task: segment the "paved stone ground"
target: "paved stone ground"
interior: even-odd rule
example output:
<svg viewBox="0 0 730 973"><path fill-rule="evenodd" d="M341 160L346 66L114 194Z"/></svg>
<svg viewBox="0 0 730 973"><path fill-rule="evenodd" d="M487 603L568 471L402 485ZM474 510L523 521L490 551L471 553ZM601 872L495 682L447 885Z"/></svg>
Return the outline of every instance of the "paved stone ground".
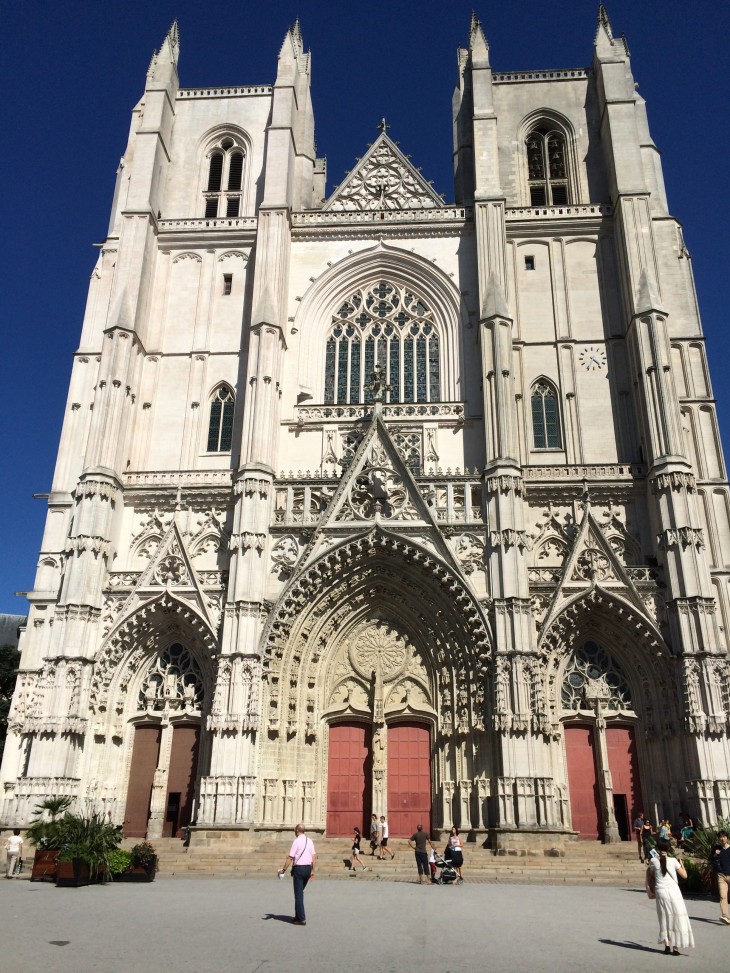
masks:
<svg viewBox="0 0 730 973"><path fill-rule="evenodd" d="M657 927L655 907L641 889L489 884L437 887L400 883L314 880L306 891L307 928L292 926L292 881L272 879L184 879L140 885L121 884L67 890L25 880L0 881L0 967L4 973L137 973L230 973L473 973L599 973L630 968L631 973L659 970L717 971L726 968L730 947L730 927L719 924L719 905L704 898L687 901L697 947L681 958L665 957L656 945Z"/></svg>

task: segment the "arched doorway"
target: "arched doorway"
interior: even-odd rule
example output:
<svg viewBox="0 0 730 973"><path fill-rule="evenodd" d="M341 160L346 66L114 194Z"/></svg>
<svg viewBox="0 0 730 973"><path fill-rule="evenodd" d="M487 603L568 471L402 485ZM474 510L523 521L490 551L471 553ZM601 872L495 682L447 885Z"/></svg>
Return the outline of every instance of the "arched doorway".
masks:
<svg viewBox="0 0 730 973"><path fill-rule="evenodd" d="M133 742L124 818L124 832L131 837L179 837L192 820L201 736L201 715L204 692L202 675L195 657L184 643L174 641L152 659L139 684L133 720Z"/></svg>
<svg viewBox="0 0 730 973"><path fill-rule="evenodd" d="M636 718L631 687L621 667L609 651L594 640L585 640L574 649L566 664L561 691L561 705L563 712L565 751L572 825L582 840L630 840L632 813L642 805L638 755L634 729Z"/></svg>

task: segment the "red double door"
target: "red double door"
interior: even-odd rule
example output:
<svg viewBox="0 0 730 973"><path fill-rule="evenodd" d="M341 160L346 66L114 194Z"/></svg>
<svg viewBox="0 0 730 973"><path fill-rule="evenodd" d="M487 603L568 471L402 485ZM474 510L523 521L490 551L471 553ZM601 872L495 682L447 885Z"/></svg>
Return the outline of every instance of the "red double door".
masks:
<svg viewBox="0 0 730 973"><path fill-rule="evenodd" d="M604 835L602 822L600 785L597 769L594 728L589 726L565 726L565 740L572 822L574 830L578 831L581 839L590 840L603 839ZM630 836L630 822L632 813L641 803L641 792L633 727L615 726L606 728L606 744L609 768L613 786L613 808L621 836L628 840Z"/></svg>
<svg viewBox="0 0 730 973"><path fill-rule="evenodd" d="M372 777L372 729L368 724L352 722L335 724L330 727L328 776L327 834L333 836L352 836L354 826L360 827L364 836L368 836L371 811ZM431 799L430 754L430 733L427 725L416 723L398 723L388 727L387 807L390 834L394 837L410 836L421 822L426 830L430 827Z"/></svg>

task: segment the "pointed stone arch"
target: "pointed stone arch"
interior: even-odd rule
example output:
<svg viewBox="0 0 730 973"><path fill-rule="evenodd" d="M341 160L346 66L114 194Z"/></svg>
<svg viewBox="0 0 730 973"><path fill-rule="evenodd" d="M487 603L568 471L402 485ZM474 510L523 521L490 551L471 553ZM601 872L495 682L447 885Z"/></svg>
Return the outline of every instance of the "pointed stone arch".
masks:
<svg viewBox="0 0 730 973"><path fill-rule="evenodd" d="M312 690L324 691L320 679L330 645L344 624L351 628L360 622L381 618L409 634L415 643L427 644L431 670L439 673L438 682L442 704L446 698L448 711L440 714L445 725L461 719L454 711L459 693L469 682L469 702L476 725L483 724L483 685L492 641L487 622L476 599L455 571L413 540L401 537L378 526L325 552L289 583L271 614L261 639L265 678L269 684L268 728L277 733L281 728L281 710L287 706L302 712L316 704L324 706L323 699L315 700ZM298 674L298 687L296 697L285 702L280 696Z"/></svg>
<svg viewBox="0 0 730 973"><path fill-rule="evenodd" d="M105 639L96 657L90 692L90 705L97 718L96 733L102 736L108 731L115 735L121 735L122 721L134 691L143 678L151 662L162 649L176 641L181 641L187 644L199 667L204 681L204 699L209 702L212 697L215 684L214 658L217 648L217 637L208 623L192 605L177 598L169 589L150 599L123 620Z"/></svg>
<svg viewBox="0 0 730 973"><path fill-rule="evenodd" d="M462 296L452 280L432 262L413 252L381 242L371 248L349 255L326 270L308 289L302 299L293 325L301 336L298 383L301 389L313 394L322 393L325 356L325 339L335 312L358 288L382 278L413 289L425 301L432 312L441 337L441 374L444 380L441 396L444 401L459 401L466 398L460 363L463 359L463 335L469 323L468 314Z"/></svg>
<svg viewBox="0 0 730 973"><path fill-rule="evenodd" d="M670 651L656 628L625 598L616 592L595 585L575 595L561 607L541 633L538 648L545 666L546 696L553 726L557 728L561 718L560 697L563 673L574 647L585 640L593 639L606 648L622 669L630 683L637 713L642 719L647 734L666 731L667 727L659 722L669 710L667 703L669 696L676 696L673 668L670 661ZM679 701L675 699L670 711L678 712Z"/></svg>

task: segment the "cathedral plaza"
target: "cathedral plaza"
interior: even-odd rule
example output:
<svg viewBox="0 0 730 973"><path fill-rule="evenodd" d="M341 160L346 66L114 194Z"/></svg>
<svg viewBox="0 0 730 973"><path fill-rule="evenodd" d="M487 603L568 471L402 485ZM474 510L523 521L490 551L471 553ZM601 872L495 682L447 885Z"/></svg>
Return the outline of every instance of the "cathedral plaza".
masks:
<svg viewBox="0 0 730 973"><path fill-rule="evenodd" d="M299 21L287 30L269 76L246 86L185 88L178 24L173 23L142 77L75 352L48 508L0 772L0 830L26 828L41 801L67 797L73 809L93 808L128 838L159 843L162 867L214 874L284 840L298 822L329 849L382 815L400 848L419 822L440 843L454 825L479 864L531 854L572 862L586 853L631 855L634 817L712 822L730 815L730 507L726 472L689 251L665 191L661 159L625 40L601 5L587 32L583 67L502 72L476 13L466 24L453 69L453 194L440 196L383 121L354 148L364 153L336 187L316 144L311 74L317 54L306 47ZM499 936L527 951L533 925L567 949L549 910L575 916L589 894L476 886L427 892L403 883L364 883L353 906L325 881L306 893L321 920L321 946L341 929L342 966L375 969L361 910L387 917L387 937L368 924L372 940L423 953L417 968L448 969L443 948L477 950L480 937L440 937L458 895L487 943L495 931L476 915L480 896L493 900ZM230 919L232 931L216 943L241 953L240 904L256 949L280 948L295 931L261 918L263 904L280 914L290 907L283 885L201 884L194 893L184 879L138 892L139 926L123 949L143 948L144 900L158 899L174 918L181 896L201 895L211 927ZM654 927L638 894L601 888L604 936L650 942ZM630 957L596 938L593 909L585 918L588 966L613 968ZM155 950L167 935L184 969L195 952L156 916ZM39 902L61 909L49 889L22 886L24 924ZM92 910L128 897L114 887L79 894ZM56 965L73 950L54 946Z"/></svg>
<svg viewBox="0 0 730 973"><path fill-rule="evenodd" d="M307 927L292 926L292 881L279 882L273 873L269 878L248 880L159 880L151 885L61 890L20 881L0 884L0 940L13 943L13 951L3 956L3 973L32 973L51 969L56 973L126 973L136 970L226 973L410 973L586 973L610 973L623 968L644 973L675 962L664 957L656 943L656 908L639 885L629 888L465 884L459 887L420 887L416 884L327 880L311 882L306 891ZM717 922L718 905L704 898L687 902L698 946L677 962L698 971L720 970L727 952L728 930Z"/></svg>

